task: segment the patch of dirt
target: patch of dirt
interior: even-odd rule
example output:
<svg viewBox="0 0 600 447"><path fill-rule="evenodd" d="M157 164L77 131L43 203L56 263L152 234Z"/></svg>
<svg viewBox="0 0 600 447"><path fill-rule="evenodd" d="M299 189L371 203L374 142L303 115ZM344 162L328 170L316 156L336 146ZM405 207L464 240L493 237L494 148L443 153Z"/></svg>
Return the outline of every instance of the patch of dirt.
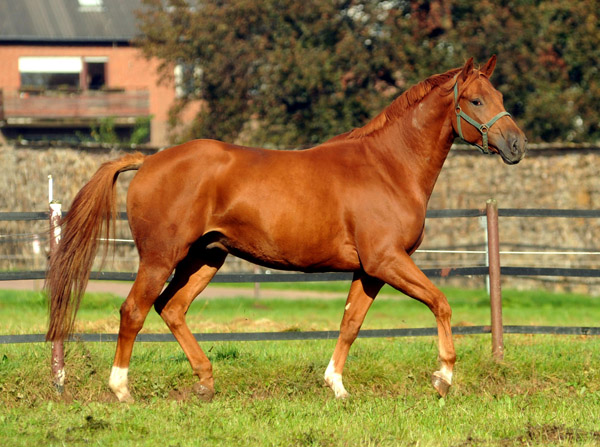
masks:
<svg viewBox="0 0 600 447"><path fill-rule="evenodd" d="M168 395L168 399L173 400L179 402L185 402L189 400L192 395L193 397L193 393L191 388L185 388L183 389L174 389L170 391Z"/></svg>
<svg viewBox="0 0 600 447"><path fill-rule="evenodd" d="M192 332L240 332L285 331L289 329L290 325L278 323L266 318L255 320L242 317L237 317L228 322L220 323L208 320L193 318L188 318L188 326ZM148 332L156 332L149 329L147 329Z"/></svg>
<svg viewBox="0 0 600 447"><path fill-rule="evenodd" d="M346 293L285 290L275 290L262 288L258 290L258 298L303 299L310 298L325 299L337 299L346 297ZM236 297L246 297L250 298L255 297L254 289L246 288L211 286L210 285L198 296L203 299L231 298ZM104 292L109 293L126 298L133 284L128 282L94 281L90 281L85 291L92 292ZM35 280L21 280L17 281L1 281L0 288L6 290L34 290L39 291L43 283Z"/></svg>
<svg viewBox="0 0 600 447"><path fill-rule="evenodd" d="M197 383L190 387L186 387L178 389L174 389L170 391L168 395L168 399L180 402L196 401L209 403L213 399L214 395L214 391L207 390L207 388Z"/></svg>
<svg viewBox="0 0 600 447"><path fill-rule="evenodd" d="M97 401L101 403L118 403L118 400L114 393L110 391L105 390L105 391L100 392L97 398Z"/></svg>

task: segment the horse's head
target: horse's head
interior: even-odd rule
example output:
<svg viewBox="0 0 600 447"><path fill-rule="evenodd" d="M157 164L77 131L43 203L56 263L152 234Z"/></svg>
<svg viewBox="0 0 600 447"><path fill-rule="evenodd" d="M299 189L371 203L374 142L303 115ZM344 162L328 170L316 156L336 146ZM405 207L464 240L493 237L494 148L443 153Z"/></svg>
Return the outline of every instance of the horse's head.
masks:
<svg viewBox="0 0 600 447"><path fill-rule="evenodd" d="M459 137L468 143L477 146L483 153L498 153L506 164L516 164L525 156L527 139L510 115L504 108L502 94L492 86L489 79L496 65L496 58L494 54L481 70L474 70L473 65L473 58L469 59L457 77L454 86L454 100L455 114L452 123L454 130Z"/></svg>

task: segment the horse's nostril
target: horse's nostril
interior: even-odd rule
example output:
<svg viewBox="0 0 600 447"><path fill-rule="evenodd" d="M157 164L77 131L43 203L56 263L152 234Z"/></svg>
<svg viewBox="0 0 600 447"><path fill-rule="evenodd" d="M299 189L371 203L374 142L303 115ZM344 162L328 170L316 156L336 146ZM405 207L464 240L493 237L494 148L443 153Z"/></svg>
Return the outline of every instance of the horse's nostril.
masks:
<svg viewBox="0 0 600 447"><path fill-rule="evenodd" d="M514 137L511 140L510 149L512 154L516 154L520 152L520 143L518 138Z"/></svg>
<svg viewBox="0 0 600 447"><path fill-rule="evenodd" d="M517 153L519 149L518 146L518 142L516 139L513 141L512 148L511 147L512 151L515 155Z"/></svg>

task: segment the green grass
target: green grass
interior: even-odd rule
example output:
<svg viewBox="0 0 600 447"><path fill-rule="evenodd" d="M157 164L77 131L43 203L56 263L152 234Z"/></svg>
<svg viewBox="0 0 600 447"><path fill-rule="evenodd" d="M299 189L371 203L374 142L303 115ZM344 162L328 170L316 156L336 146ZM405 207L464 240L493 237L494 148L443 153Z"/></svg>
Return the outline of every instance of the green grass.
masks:
<svg viewBox="0 0 600 447"><path fill-rule="evenodd" d="M600 337L505 335L505 360L500 363L492 361L490 336L455 336L458 357L454 384L447 399L439 400L429 382L430 373L437 367L436 338L357 339L350 353L343 380L352 397L344 402L335 400L330 390L323 386L322 376L333 349L334 341L207 343L202 344L213 364L217 394L210 405L199 401L189 391L195 382L186 359L177 343L136 343L130 371L130 385L137 403L129 405L118 404L106 386L115 345L111 343L70 343L66 345L67 379L65 395L57 395L51 385L47 344L0 345L0 445L97 445L186 446L190 445L373 446L417 445L426 446L599 445L600 437ZM237 330L337 329L343 308L343 300L289 300L218 299L194 303L190 311L195 331ZM505 324L599 325L600 309L595 299L583 296L504 291ZM44 332L46 305L43 296L29 292L0 292L0 334ZM364 328L433 326L433 319L426 307L409 299L383 297L374 303ZM85 297L79 316L81 330L111 329L122 299L103 294ZM454 310L454 323L488 324L489 310L484 291L445 290ZM152 314L149 329L164 331L164 324Z"/></svg>
<svg viewBox="0 0 600 447"><path fill-rule="evenodd" d="M281 330L337 330L343 313L345 298L325 299L259 299L247 298L252 294L250 287L240 288L240 298L204 299L200 296L192 305L188 313L188 323L194 332ZM503 295L503 311L504 323L508 325L560 325L595 326L600 324L600 312L599 299L584 295L547 293L543 291L524 291L504 290ZM47 303L43 294L25 291L0 291L0 334L44 333L47 322ZM436 326L434 317L424 305L393 291L384 291L369 310L363 327L371 329ZM85 295L78 316L77 331L98 332L117 332L119 323L119 308L123 302L122 298L106 293ZM453 309L452 325L485 325L490 323L489 298L484 290L468 290L449 288L444 290ZM143 332L168 332L166 326L155 312L151 310L144 327ZM313 290L347 292L348 284L312 283ZM285 290L291 286L277 284Z"/></svg>

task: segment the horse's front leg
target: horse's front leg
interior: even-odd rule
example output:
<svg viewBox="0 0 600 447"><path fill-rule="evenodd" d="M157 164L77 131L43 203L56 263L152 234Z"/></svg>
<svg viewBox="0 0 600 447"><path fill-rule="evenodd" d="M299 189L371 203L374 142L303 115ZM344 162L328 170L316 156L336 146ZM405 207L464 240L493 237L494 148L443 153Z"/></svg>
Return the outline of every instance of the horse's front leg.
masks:
<svg viewBox="0 0 600 447"><path fill-rule="evenodd" d="M328 386L334 391L336 398L346 398L348 394L344 387L342 380L342 372L351 346L358 334L367 312L376 296L384 283L368 276L361 272L355 274L353 280L346 303L345 309L340 329L339 337L335 347L334 352L325 373L324 379Z"/></svg>
<svg viewBox="0 0 600 447"><path fill-rule="evenodd" d="M445 296L414 263L406 252L399 252L393 257L394 261L389 263L376 263L372 269L364 268L368 273L384 281L400 291L413 298L426 304L435 316L438 330L438 346L440 365L440 369L432 374L432 383L434 387L442 397L446 396L451 385L456 356L452 337L451 322L450 323L452 312L450 306Z"/></svg>

